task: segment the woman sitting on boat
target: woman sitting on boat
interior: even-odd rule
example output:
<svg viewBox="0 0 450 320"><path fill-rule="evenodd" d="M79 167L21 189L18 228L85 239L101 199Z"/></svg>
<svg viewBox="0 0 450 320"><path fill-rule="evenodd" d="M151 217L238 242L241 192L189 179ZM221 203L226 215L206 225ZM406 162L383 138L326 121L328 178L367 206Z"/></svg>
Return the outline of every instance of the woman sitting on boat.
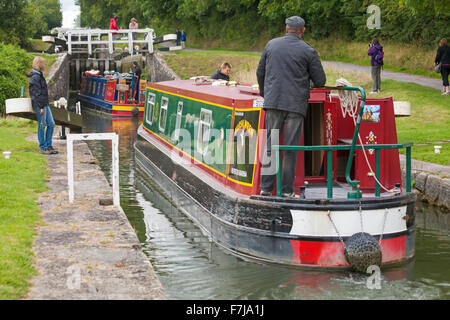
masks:
<svg viewBox="0 0 450 320"><path fill-rule="evenodd" d="M229 75L231 70L231 66L228 62L224 62L220 67L220 69L215 73L211 76L211 79L215 79L222 80L230 81L230 79Z"/></svg>

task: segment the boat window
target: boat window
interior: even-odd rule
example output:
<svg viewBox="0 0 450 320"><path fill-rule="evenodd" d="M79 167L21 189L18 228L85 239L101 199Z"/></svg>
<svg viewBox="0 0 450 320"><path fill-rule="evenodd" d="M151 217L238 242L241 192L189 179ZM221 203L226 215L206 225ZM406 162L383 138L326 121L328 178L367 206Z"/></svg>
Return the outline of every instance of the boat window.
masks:
<svg viewBox="0 0 450 320"><path fill-rule="evenodd" d="M102 84L103 88L103 94L102 92L103 99L105 97L106 89L106 85L107 87L106 83L104 83Z"/></svg>
<svg viewBox="0 0 450 320"><path fill-rule="evenodd" d="M209 142L210 136L210 130L212 115L212 111L210 110L205 109L201 109L198 131L197 147L197 151L203 153L201 154L205 154L207 150Z"/></svg>
<svg viewBox="0 0 450 320"><path fill-rule="evenodd" d="M155 102L155 94L151 93L149 93L147 101L146 117L146 121L151 124L152 124L153 120L153 113Z"/></svg>
<svg viewBox="0 0 450 320"><path fill-rule="evenodd" d="M174 135L174 137L173 137L175 141L178 141L179 137L179 133L181 125L182 113L183 107L183 103L184 102L180 101L178 103L176 121Z"/></svg>
<svg viewBox="0 0 450 320"><path fill-rule="evenodd" d="M166 121L167 117L168 99L169 98L163 97L162 97L161 101L161 105L159 119L159 130L162 132L166 131L165 130Z"/></svg>

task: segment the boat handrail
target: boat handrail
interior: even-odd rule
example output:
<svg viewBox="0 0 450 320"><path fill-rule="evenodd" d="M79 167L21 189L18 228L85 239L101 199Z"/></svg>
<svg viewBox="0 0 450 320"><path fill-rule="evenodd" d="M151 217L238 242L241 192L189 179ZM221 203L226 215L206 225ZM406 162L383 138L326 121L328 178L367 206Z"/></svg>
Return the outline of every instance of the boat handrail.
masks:
<svg viewBox="0 0 450 320"><path fill-rule="evenodd" d="M280 151L327 151L327 157L326 169L327 173L327 199L333 199L333 161L332 157L333 151L344 150L357 150L365 148L375 150L375 197L380 197L380 186L378 182L380 179L380 150L387 149L401 149L406 148L406 192L411 194L411 149L414 143L410 142L397 144L359 145L331 145L309 146L274 145L272 148L275 150L276 162L276 177L277 197L282 197L281 170L281 162ZM354 191L348 193L348 199L354 199ZM355 181L358 183L356 187L359 192L359 181ZM349 155L349 162L351 158Z"/></svg>

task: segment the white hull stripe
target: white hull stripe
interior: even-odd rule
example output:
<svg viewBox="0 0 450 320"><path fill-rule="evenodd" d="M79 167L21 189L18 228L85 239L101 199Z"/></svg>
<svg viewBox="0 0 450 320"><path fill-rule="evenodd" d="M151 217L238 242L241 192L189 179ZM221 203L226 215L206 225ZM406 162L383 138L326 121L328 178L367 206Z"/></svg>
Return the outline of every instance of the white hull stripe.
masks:
<svg viewBox="0 0 450 320"><path fill-rule="evenodd" d="M374 235L397 233L403 232L407 230L406 223L406 206L403 206L394 208L373 210L362 210L361 213L357 210L353 211L330 211L330 216L341 237L348 237L354 234L362 231ZM291 235L318 237L337 237L338 235L328 216L328 211L298 210L291 210L293 220L293 224L290 233ZM362 217L362 230L361 229L361 215Z"/></svg>

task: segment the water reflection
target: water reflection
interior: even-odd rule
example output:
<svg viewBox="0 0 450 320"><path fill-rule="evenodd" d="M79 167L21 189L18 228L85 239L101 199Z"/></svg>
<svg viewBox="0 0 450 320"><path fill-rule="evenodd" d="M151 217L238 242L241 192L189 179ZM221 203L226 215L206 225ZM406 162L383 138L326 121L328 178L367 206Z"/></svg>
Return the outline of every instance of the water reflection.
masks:
<svg viewBox="0 0 450 320"><path fill-rule="evenodd" d="M416 256L414 260L403 266L382 271L381 280L381 290L369 289L367 285L368 277L350 272L320 271L307 271L243 260L227 253L214 244L161 193L156 185L135 167L133 145L138 127L142 120L137 118L121 119L113 119L91 113L84 113L84 132L117 132L119 136L120 160L120 181L121 205L134 229L161 281L167 294L170 299L377 299L450 299L449 269L450 263L449 215L420 204L417 209ZM111 144L106 142L90 142L90 147L107 177L111 177Z"/></svg>

